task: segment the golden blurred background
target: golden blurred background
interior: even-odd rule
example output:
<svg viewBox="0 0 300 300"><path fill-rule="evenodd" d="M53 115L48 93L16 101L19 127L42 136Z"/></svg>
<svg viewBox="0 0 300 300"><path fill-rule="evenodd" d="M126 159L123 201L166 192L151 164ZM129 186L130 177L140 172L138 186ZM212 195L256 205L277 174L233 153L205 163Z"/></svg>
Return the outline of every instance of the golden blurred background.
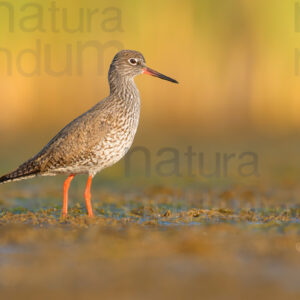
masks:
<svg viewBox="0 0 300 300"><path fill-rule="evenodd" d="M7 171L38 151L60 129L74 118L108 95L107 71L115 53L123 48L139 50L143 53L149 66L178 80L179 85L144 76L136 78L142 100L141 122L135 144L148 146L173 145L183 147L194 144L196 151L205 150L213 152L241 149L260 153L263 168L267 168L270 175L276 169L279 173L283 170L297 178L300 123L300 76L298 72L300 40L300 9L297 1L262 1L232 0L140 1L134 0L120 1L104 0L66 1L10 1L0 2L0 87L1 99L0 122L0 171Z"/></svg>

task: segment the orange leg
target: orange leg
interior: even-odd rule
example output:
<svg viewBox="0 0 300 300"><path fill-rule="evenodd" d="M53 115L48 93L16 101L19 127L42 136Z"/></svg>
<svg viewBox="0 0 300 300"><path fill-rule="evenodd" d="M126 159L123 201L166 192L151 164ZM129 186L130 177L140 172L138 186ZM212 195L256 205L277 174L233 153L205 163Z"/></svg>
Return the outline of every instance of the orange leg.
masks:
<svg viewBox="0 0 300 300"><path fill-rule="evenodd" d="M63 217L67 217L66 216L68 212L68 193L69 187L71 182L75 176L75 175L72 174L65 180L63 188L63 206L62 213Z"/></svg>
<svg viewBox="0 0 300 300"><path fill-rule="evenodd" d="M88 213L89 218L90 217L93 217L93 214L91 202L91 192L90 192L92 181L93 176L90 175L88 178L88 179L85 191L85 200Z"/></svg>

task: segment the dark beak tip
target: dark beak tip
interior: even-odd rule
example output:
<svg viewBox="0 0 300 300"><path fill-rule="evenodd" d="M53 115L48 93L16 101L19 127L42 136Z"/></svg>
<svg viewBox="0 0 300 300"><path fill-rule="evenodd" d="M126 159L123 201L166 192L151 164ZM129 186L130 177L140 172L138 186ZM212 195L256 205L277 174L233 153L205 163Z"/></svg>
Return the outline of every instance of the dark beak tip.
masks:
<svg viewBox="0 0 300 300"><path fill-rule="evenodd" d="M179 83L177 80L173 79L168 81L172 82L176 84L180 84Z"/></svg>
<svg viewBox="0 0 300 300"><path fill-rule="evenodd" d="M163 78L159 77L159 78L173 83L178 84L180 83L176 80L172 78Z"/></svg>

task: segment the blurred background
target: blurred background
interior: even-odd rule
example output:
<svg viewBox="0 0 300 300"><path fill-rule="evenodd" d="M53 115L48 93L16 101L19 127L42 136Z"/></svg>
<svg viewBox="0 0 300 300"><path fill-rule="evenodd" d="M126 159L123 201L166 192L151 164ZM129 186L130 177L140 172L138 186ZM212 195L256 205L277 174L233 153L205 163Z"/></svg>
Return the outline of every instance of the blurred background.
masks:
<svg viewBox="0 0 300 300"><path fill-rule="evenodd" d="M107 75L109 66L115 54L122 49L134 49L144 53L148 66L179 81L179 85L143 75L136 78L142 101L140 124L131 153L114 166L103 171L93 180L92 195L95 218L88 220L83 199L86 176L76 176L70 190L70 215L65 219L61 218L63 176L40 178L0 186L0 286L2 299L99 299L99 295L107 299L192 299L201 296L205 299L300 299L299 265L300 245L299 233L300 215L300 0L191 0L179 1L103 0L17 1L7 0L0 3L0 175L10 171L35 154L63 127L109 94Z"/></svg>
<svg viewBox="0 0 300 300"><path fill-rule="evenodd" d="M165 146L178 148L183 177L175 179L179 182L221 181L236 180L243 182L257 183L266 180L274 183L297 184L299 179L300 85L300 74L298 67L300 40L300 11L297 1L250 1L242 0L210 1L198 0L176 1L97 1L93 0L48 2L38 0L31 2L23 1L0 3L0 85L1 99L0 122L0 173L7 172L36 153L64 126L74 118L108 95L107 72L111 61L116 52L124 48L138 50L143 53L149 66L178 80L181 84L175 85L154 78L139 76L136 80L142 98L142 108L140 125L134 146L143 146L150 150L153 163L169 156L157 157L157 151ZM189 145L197 153L204 153L207 170L216 163L216 153L241 153L251 151L258 155L260 176L240 177L234 169L227 178L206 178L188 176L184 153ZM124 178L124 161L103 172L102 179ZM144 175L136 171L143 162L138 156L132 163L133 174ZM158 175L160 183L169 179ZM238 166L239 162L236 158L232 163ZM143 175L140 180L149 181Z"/></svg>

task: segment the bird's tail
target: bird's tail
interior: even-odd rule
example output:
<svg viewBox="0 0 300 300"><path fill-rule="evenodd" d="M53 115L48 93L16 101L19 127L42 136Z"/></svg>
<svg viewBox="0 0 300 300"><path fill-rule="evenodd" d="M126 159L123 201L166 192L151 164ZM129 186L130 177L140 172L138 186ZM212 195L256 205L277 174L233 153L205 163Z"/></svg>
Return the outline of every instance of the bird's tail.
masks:
<svg viewBox="0 0 300 300"><path fill-rule="evenodd" d="M16 170L1 177L0 178L0 184L16 181L30 178L36 176L40 173L40 167L34 162L36 161L28 160L30 161L26 162L17 168Z"/></svg>

